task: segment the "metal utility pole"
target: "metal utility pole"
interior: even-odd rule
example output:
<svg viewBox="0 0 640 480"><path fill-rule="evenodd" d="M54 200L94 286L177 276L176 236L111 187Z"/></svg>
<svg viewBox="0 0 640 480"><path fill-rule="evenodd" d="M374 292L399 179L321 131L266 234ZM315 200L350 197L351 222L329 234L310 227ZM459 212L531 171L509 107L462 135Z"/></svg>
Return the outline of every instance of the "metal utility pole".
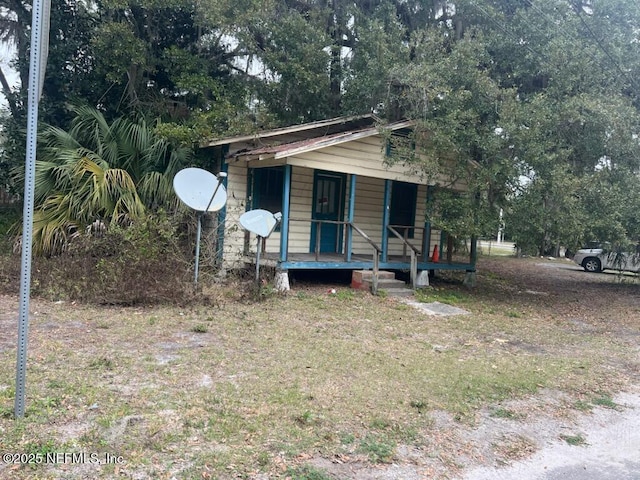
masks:
<svg viewBox="0 0 640 480"><path fill-rule="evenodd" d="M37 139L38 107L45 72L49 38L50 0L33 0L32 19L27 121L26 159L25 164L25 185L23 201L22 259L19 296L20 300L19 312L15 400L15 418L23 418L25 410L25 390L30 291L31 276L32 240L35 182L35 168Z"/></svg>

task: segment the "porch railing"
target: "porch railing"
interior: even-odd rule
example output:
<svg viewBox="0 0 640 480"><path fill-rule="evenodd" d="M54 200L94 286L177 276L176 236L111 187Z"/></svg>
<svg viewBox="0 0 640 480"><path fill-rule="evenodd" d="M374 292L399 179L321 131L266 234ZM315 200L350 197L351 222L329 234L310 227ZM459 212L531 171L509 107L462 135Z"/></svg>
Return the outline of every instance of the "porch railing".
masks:
<svg viewBox="0 0 640 480"><path fill-rule="evenodd" d="M374 251L373 260L372 283L372 293L376 296L378 289L379 265L379 258L382 251L381 247L377 245L374 241L370 239L367 234L354 224L350 222L348 224L350 230L354 230L360 235L373 247Z"/></svg>
<svg viewBox="0 0 640 480"><path fill-rule="evenodd" d="M417 258L423 253L407 239L410 229L420 228L418 227L413 227L398 225L387 226L389 231L403 242L403 256L406 258L407 247L410 249L410 279L412 288L416 289L417 271ZM404 229L404 234L400 234L396 229Z"/></svg>
<svg viewBox="0 0 640 480"><path fill-rule="evenodd" d="M382 252L382 248L378 245L360 228L352 222L327 220L310 219L290 218L289 222L308 222L312 224L316 224L314 252L316 261L320 261L320 251L322 231L322 224L329 224L338 225L346 227L344 230L344 251L345 263L351 260L350 240L353 236L354 231L363 238L373 249L372 289L372 294L377 294L378 289L379 269L380 256ZM340 235L339 228L337 234L338 237ZM288 257L288 251L284 254Z"/></svg>

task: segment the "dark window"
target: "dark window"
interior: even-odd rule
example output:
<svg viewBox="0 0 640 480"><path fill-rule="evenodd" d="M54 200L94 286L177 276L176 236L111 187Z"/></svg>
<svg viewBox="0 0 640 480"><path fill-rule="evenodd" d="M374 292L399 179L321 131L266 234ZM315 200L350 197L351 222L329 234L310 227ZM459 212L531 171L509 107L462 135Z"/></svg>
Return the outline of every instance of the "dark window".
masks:
<svg viewBox="0 0 640 480"><path fill-rule="evenodd" d="M404 182L394 181L392 185L390 209L390 225L394 227L402 236L407 229L408 231L408 238L414 238L414 229L409 227L415 227L415 220L417 197L417 185Z"/></svg>
<svg viewBox="0 0 640 480"><path fill-rule="evenodd" d="M284 172L282 167L270 167L266 168L254 169L253 202L253 209L263 209L274 213L281 212L282 208Z"/></svg>

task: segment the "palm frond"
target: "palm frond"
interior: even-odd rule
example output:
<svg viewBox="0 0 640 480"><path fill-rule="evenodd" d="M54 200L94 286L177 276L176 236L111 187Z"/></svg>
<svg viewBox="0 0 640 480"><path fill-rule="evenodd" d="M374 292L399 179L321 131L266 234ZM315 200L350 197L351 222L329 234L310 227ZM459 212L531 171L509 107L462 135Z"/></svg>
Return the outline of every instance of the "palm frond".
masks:
<svg viewBox="0 0 640 480"><path fill-rule="evenodd" d="M141 199L148 208L155 209L163 205L170 205L175 198L175 194L173 188L172 178L160 172L147 172L139 183L138 189Z"/></svg>
<svg viewBox="0 0 640 480"><path fill-rule="evenodd" d="M70 233L79 231L97 218L116 223L128 222L144 214L146 208L154 209L161 206L175 207L177 202L172 186L173 175L188 162L190 151L183 147L175 147L154 132L143 119L135 121L125 117L118 118L109 124L102 113L91 107L75 107L76 115L68 132L54 127L47 127L41 132L39 157L36 167L37 204L39 208L38 241L42 243L40 251L55 252L61 242L68 241Z"/></svg>

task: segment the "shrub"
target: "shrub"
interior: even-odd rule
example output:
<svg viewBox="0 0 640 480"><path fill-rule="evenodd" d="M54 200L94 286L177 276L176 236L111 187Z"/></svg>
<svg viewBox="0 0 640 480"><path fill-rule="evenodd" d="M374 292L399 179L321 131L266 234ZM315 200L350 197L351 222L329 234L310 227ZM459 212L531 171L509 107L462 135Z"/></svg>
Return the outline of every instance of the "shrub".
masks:
<svg viewBox="0 0 640 480"><path fill-rule="evenodd" d="M0 206L0 254L11 253L14 241L14 235L12 235L12 227L14 227L20 219L20 211L18 205L12 205L8 206Z"/></svg>
<svg viewBox="0 0 640 480"><path fill-rule="evenodd" d="M172 217L162 211L144 218L125 228L113 226L100 237L82 235L72 241L65 252L55 257L34 257L32 271L32 294L53 299L64 299L103 304L182 303L194 297L194 291L189 260L183 248ZM0 266L0 287L7 293L17 293L20 264L19 255L6 258Z"/></svg>

